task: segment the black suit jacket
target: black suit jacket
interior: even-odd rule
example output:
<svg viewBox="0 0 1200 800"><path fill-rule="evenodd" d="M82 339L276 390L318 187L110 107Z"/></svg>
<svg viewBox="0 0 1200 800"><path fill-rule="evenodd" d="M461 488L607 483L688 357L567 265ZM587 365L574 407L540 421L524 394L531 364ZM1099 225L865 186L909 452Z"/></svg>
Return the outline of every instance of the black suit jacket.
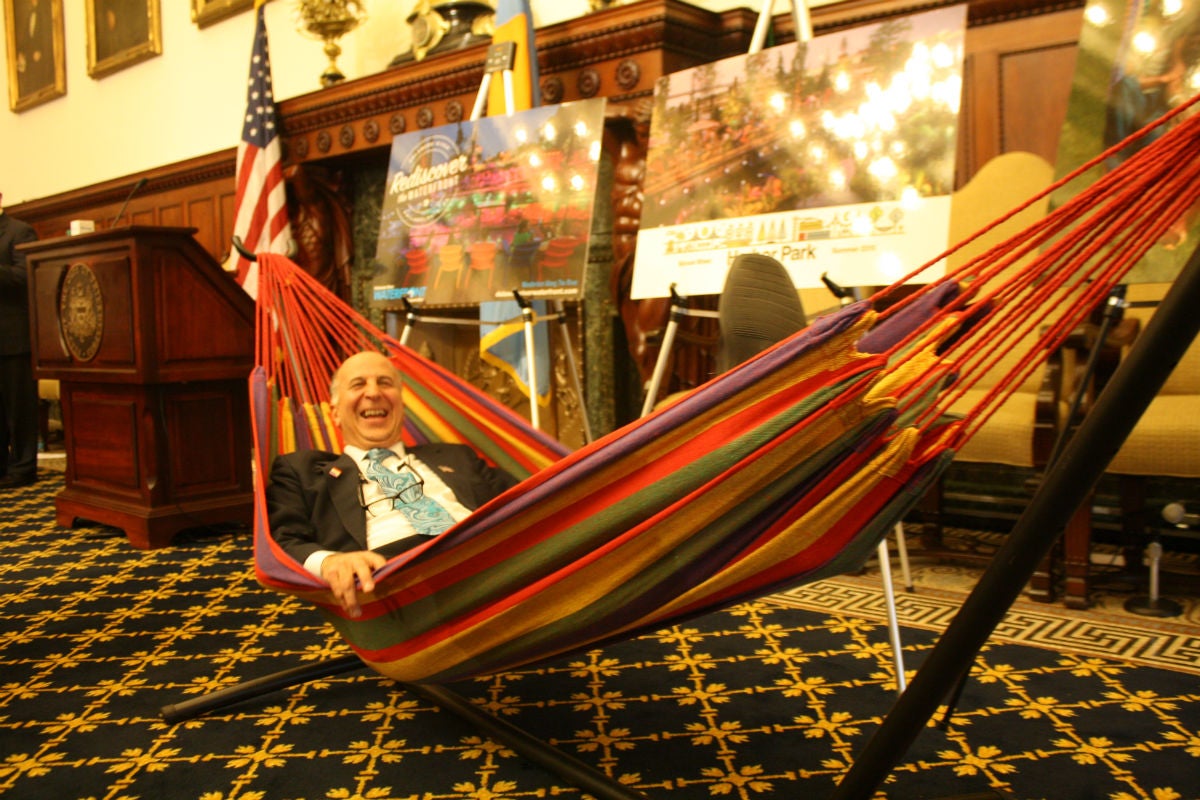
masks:
<svg viewBox="0 0 1200 800"><path fill-rule="evenodd" d="M6 213L0 213L0 355L17 355L31 353L28 295L28 276L25 254L16 250L16 245L37 240L37 236L32 227Z"/></svg>
<svg viewBox="0 0 1200 800"><path fill-rule="evenodd" d="M359 501L360 469L348 455L309 450L279 456L274 462L266 492L271 534L295 560L303 564L307 557L318 550L347 551L367 549L365 512ZM408 448L411 454L434 469L465 508L474 510L516 483L507 473L488 466L468 445L432 444ZM412 547L427 537L411 536L388 545L378 551L389 557Z"/></svg>

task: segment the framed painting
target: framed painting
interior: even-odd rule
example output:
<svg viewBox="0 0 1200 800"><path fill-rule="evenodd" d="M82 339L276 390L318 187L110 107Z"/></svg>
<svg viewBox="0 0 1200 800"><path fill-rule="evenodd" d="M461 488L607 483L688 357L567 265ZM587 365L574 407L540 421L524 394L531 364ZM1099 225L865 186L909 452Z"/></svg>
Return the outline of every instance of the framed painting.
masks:
<svg viewBox="0 0 1200 800"><path fill-rule="evenodd" d="M191 19L198 27L202 28L251 8L255 0L191 0Z"/></svg>
<svg viewBox="0 0 1200 800"><path fill-rule="evenodd" d="M162 50L160 0L84 0L87 18L88 74L95 79L161 54Z"/></svg>
<svg viewBox="0 0 1200 800"><path fill-rule="evenodd" d="M19 112L66 94L66 83L63 16L63 0L4 0L9 97L11 111Z"/></svg>
<svg viewBox="0 0 1200 800"><path fill-rule="evenodd" d="M1138 0L1117 0L1088 6L1078 41L1079 50L1065 122L1059 139L1055 175L1060 178L1190 99L1200 88L1200 9L1193 3L1145 3ZM1184 244L1200 235L1200 218L1190 211L1168 231L1125 277L1125 283L1170 283L1181 273L1194 247ZM1162 134L1166 128L1161 126L1158 133L1110 155L1084 178L1060 187L1051 197L1055 207L1065 204L1080 191Z"/></svg>

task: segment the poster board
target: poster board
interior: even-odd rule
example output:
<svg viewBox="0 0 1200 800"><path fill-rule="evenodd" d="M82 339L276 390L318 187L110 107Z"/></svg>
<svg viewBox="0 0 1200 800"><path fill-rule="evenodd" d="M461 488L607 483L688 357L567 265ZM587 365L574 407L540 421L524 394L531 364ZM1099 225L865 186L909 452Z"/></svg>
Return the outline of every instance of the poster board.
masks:
<svg viewBox="0 0 1200 800"><path fill-rule="evenodd" d="M1055 164L1056 178L1062 177L1200 92L1200 6L1180 0L1154 4L1125 0L1114 0L1106 4L1091 4L1085 10L1075 74ZM1126 283L1169 283L1180 273L1200 234L1197 209L1192 209L1129 273ZM1103 164L1056 191L1050 200L1056 208L1102 174L1133 154L1138 145L1132 145L1106 159Z"/></svg>
<svg viewBox="0 0 1200 800"><path fill-rule="evenodd" d="M742 252L771 254L786 267L797 287L820 287L823 272L845 287L889 284L947 248L961 94L966 8L960 5L849 29L664 76L656 84L643 207L632 286L633 298L668 297L672 284L683 295L719 294L730 262Z"/></svg>
<svg viewBox="0 0 1200 800"><path fill-rule="evenodd" d="M393 139L376 253L377 270L373 280L372 305L384 308L399 308L405 300L426 305L466 305L513 297L514 288L527 298L578 298L582 287L596 190L605 104L603 98L536 108L507 116L486 117L397 136Z"/></svg>

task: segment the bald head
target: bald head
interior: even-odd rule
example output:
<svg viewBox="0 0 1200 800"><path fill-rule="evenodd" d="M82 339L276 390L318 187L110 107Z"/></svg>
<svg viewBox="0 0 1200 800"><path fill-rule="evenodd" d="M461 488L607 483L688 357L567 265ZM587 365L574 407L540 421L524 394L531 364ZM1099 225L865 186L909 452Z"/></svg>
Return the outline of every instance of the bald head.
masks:
<svg viewBox="0 0 1200 800"><path fill-rule="evenodd" d="M378 352L364 351L348 357L335 372L331 382L331 415L335 424L342 430L344 443L365 449L389 446L400 440L404 419L401 375L395 365L386 357Z"/></svg>

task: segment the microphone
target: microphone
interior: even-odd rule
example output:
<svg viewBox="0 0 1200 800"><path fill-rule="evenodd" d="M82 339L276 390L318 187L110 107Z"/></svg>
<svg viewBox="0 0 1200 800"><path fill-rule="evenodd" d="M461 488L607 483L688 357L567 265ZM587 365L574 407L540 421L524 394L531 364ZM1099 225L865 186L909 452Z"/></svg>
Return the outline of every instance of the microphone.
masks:
<svg viewBox="0 0 1200 800"><path fill-rule="evenodd" d="M1176 502L1165 505L1162 511L1162 516L1166 522L1172 525L1183 528L1200 526L1200 515L1188 513L1182 503Z"/></svg>
<svg viewBox="0 0 1200 800"><path fill-rule="evenodd" d="M110 228L115 227L124 214L130 201L133 197L147 182L147 178L142 176L135 184L127 196L124 202L110 224Z"/></svg>

